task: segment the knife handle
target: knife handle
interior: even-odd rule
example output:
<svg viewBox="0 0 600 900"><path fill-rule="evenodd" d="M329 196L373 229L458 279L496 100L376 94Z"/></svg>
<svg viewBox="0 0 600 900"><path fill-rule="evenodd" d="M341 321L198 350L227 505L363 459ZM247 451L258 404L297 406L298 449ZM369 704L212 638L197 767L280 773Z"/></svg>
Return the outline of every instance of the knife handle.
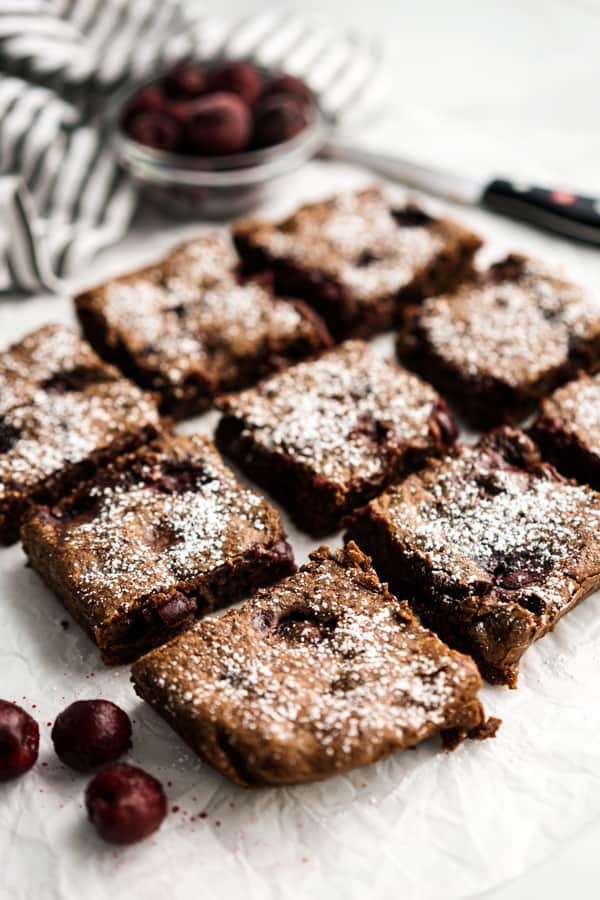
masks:
<svg viewBox="0 0 600 900"><path fill-rule="evenodd" d="M527 221L539 227L578 241L600 245L600 199L580 195L564 190L555 190L530 185L522 186L503 179L495 179L487 185L482 196L482 205L505 215Z"/></svg>

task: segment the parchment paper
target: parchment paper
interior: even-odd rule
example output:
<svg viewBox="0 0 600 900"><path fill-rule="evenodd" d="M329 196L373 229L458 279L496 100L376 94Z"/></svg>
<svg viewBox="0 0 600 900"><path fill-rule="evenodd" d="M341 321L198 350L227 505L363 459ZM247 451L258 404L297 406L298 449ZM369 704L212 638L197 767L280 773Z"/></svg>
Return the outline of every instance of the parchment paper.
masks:
<svg viewBox="0 0 600 900"><path fill-rule="evenodd" d="M135 697L126 668L104 669L93 645L25 563L21 548L0 549L0 697L19 702L37 718L41 731L41 759L29 775L0 787L0 897L45 900L189 898L401 898L405 900L456 900L474 895L528 870L600 814L600 596L591 596L525 655L517 691L486 686L482 696L489 712L504 719L496 740L462 745L452 754L441 753L437 739L369 767L323 783L287 789L247 791L234 787L198 760L158 717ZM107 697L127 709L134 721L134 746L127 759L160 777L168 794L170 813L158 834L141 844L120 850L102 843L86 821L82 800L87 778L63 767L53 753L49 729L57 713L76 698ZM600 287L599 256L482 213L448 208L490 239L481 261L516 247L564 264L570 275ZM175 228L147 213L131 239L83 274L78 288L145 261L194 228ZM73 322L68 298L0 302L0 348L46 320ZM349 169L313 163L297 177L274 212L281 213L300 201L366 180ZM298 533L285 519L300 563L316 543ZM182 427L186 431L212 431L216 416L209 414ZM392 337L375 341L382 353L392 354ZM328 542L338 547L339 535Z"/></svg>

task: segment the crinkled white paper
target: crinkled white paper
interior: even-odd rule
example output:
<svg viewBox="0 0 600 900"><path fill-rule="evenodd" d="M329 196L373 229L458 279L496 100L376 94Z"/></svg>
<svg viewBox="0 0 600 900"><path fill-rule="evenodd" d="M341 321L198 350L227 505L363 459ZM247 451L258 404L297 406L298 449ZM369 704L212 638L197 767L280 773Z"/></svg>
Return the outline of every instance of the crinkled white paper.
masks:
<svg viewBox="0 0 600 900"><path fill-rule="evenodd" d="M134 696L127 668L103 669L95 648L25 562L19 546L0 550L0 696L18 702L38 719L41 732L40 761L28 776L0 786L0 897L45 900L189 897L224 900L243 898L401 898L405 900L459 900L514 877L550 854L600 813L600 596L589 598L525 655L517 691L486 686L482 696L489 712L505 720L496 740L464 743L452 754L441 753L437 739L361 770L318 784L285 789L247 791L233 786L196 758L162 720ZM62 767L52 751L49 728L58 712L76 698L108 697L129 711L134 723L134 745L128 759L160 777L168 793L170 813L159 833L140 845L118 850L101 842L86 821L82 800L87 778ZM517 247L565 264L574 276L600 284L600 262L595 255L479 212L453 211L490 238L488 257ZM46 320L73 321L68 300L42 299L0 303L0 348ZM85 276L85 284L145 260L183 234L182 228L165 231L165 223L145 226L149 238L134 237ZM314 164L303 172L286 198L288 205L357 181L355 172ZM300 563L314 544L289 527ZM211 432L216 417L210 414L183 427ZM384 353L392 353L391 337L376 341Z"/></svg>

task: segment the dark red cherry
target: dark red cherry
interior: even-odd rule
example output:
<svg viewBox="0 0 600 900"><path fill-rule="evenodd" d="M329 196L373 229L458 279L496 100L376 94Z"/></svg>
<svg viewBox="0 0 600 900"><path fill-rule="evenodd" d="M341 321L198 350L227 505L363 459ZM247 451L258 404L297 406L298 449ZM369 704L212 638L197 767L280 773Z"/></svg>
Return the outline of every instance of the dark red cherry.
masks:
<svg viewBox="0 0 600 900"><path fill-rule="evenodd" d="M279 94L291 95L303 101L304 103L309 104L313 101L313 96L312 92L306 83L301 79L295 76L283 74L270 81L263 91L263 98Z"/></svg>
<svg viewBox="0 0 600 900"><path fill-rule="evenodd" d="M138 142L158 150L171 152L176 150L182 137L181 127L175 118L161 111L143 111L136 114L126 121L125 129L132 138Z"/></svg>
<svg viewBox="0 0 600 900"><path fill-rule="evenodd" d="M205 93L207 89L207 76L203 69L198 65L194 63L184 63L175 67L165 75L163 82L165 90L169 97L175 99L190 99L195 98Z"/></svg>
<svg viewBox="0 0 600 900"><path fill-rule="evenodd" d="M110 701L98 699L74 702L58 715L54 724L51 735L55 750L62 762L79 771L86 771L114 760L125 753L131 746L131 725L128 715L119 707Z"/></svg>
<svg viewBox="0 0 600 900"><path fill-rule="evenodd" d="M239 96L247 105L251 106L258 100L262 90L262 78L255 66L246 62L234 62L226 64L209 75L209 90L213 91L234 93Z"/></svg>
<svg viewBox="0 0 600 900"><path fill-rule="evenodd" d="M118 844L129 844L142 840L157 830L166 816L167 806L165 794L159 781L139 768L120 763L108 766L100 771L88 784L85 794L85 800L88 816L99 834L104 840Z"/></svg>
<svg viewBox="0 0 600 900"><path fill-rule="evenodd" d="M283 142L292 138L302 131L308 124L309 118L305 104L292 95L277 94L260 101L256 108L254 119L254 144L258 147L267 147Z"/></svg>
<svg viewBox="0 0 600 900"><path fill-rule="evenodd" d="M206 155L226 155L242 151L248 144L251 132L251 117L247 105L235 94L222 92L206 96L195 103L194 111L185 128L186 143L191 152Z"/></svg>
<svg viewBox="0 0 600 900"><path fill-rule="evenodd" d="M8 780L21 776L31 768L37 760L39 747L39 728L37 723L25 710L13 703L0 699L0 781Z"/></svg>

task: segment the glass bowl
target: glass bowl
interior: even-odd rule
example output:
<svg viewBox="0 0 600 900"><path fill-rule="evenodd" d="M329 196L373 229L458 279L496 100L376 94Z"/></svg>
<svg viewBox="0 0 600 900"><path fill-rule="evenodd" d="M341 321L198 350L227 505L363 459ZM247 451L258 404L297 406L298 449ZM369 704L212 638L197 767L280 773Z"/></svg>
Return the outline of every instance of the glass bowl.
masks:
<svg viewBox="0 0 600 900"><path fill-rule="evenodd" d="M310 107L308 125L292 139L267 148L219 157L196 157L157 150L133 140L121 126L121 114L127 103L137 93L157 79L153 78L116 97L112 117L116 152L122 165L142 187L145 194L172 215L188 217L196 216L224 219L246 214L267 200L274 188L316 154L324 142L326 127L325 120L315 99Z"/></svg>

